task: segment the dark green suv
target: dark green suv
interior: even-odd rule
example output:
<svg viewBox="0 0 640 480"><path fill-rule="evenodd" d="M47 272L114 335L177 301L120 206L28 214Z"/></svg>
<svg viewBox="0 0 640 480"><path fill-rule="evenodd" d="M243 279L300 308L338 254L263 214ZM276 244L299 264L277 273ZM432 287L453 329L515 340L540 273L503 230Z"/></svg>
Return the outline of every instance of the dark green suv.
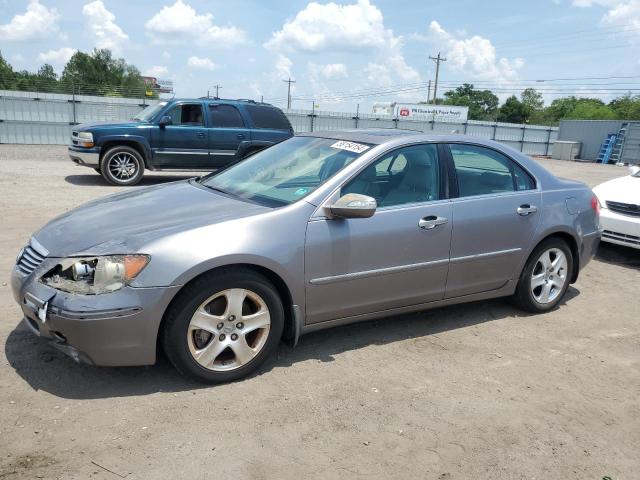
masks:
<svg viewBox="0 0 640 480"><path fill-rule="evenodd" d="M69 153L72 160L77 164L93 168L109 182L116 185L134 185L140 181L145 170L214 170L224 167L258 151L294 136L292 126L282 111L275 106L250 100L202 99L175 99L159 102L146 108L129 122L82 124L73 129Z"/></svg>

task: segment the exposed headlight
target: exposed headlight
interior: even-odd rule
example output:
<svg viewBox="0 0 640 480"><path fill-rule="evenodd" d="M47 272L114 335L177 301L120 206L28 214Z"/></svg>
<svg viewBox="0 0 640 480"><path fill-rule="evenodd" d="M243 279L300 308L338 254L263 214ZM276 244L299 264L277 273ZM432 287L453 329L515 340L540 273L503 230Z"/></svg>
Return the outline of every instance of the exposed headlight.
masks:
<svg viewBox="0 0 640 480"><path fill-rule="evenodd" d="M93 135L91 132L81 131L79 132L78 133L78 143L80 146L90 148L94 146L94 142Z"/></svg>
<svg viewBox="0 0 640 480"><path fill-rule="evenodd" d="M91 295L109 293L120 289L132 281L148 264L150 257L146 255L114 255L107 256L76 258L66 258L41 278L42 283L56 289L72 293Z"/></svg>

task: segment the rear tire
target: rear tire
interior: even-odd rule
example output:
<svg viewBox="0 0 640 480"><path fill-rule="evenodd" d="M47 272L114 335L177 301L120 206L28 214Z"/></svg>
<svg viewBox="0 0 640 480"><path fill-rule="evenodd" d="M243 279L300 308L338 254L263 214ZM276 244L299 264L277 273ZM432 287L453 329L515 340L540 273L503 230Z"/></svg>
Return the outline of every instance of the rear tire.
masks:
<svg viewBox="0 0 640 480"><path fill-rule="evenodd" d="M138 151L130 147L124 146L115 146L107 151L102 157L100 167L100 172L104 179L112 185L123 186L131 186L139 183L144 174L144 160Z"/></svg>
<svg viewBox="0 0 640 480"><path fill-rule="evenodd" d="M222 383L236 380L247 376L259 368L279 344L284 329L284 309L277 290L266 278L248 269L222 269L204 275L185 287L167 311L161 337L162 347L170 361L180 373L203 383Z"/></svg>
<svg viewBox="0 0 640 480"><path fill-rule="evenodd" d="M521 274L513 299L514 303L524 310L535 313L542 313L554 309L562 299L568 289L573 273L574 261L570 247L564 240L556 237L551 237L540 243L531 254Z"/></svg>

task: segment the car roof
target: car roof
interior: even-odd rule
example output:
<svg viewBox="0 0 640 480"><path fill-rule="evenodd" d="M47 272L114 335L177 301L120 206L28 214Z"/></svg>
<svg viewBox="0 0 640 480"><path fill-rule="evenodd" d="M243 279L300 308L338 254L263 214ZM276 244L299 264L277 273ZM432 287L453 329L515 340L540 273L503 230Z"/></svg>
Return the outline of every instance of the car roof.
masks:
<svg viewBox="0 0 640 480"><path fill-rule="evenodd" d="M160 101L175 102L208 102L212 103L233 104L240 104L272 107L276 108L271 104L267 103L253 100L254 99L230 99L211 97L201 97L199 98L182 98L160 99Z"/></svg>
<svg viewBox="0 0 640 480"><path fill-rule="evenodd" d="M475 136L456 134L431 133L425 133L421 131L413 130L390 128L372 128L368 129L352 129L329 131L306 132L297 134L299 136L309 136L364 143L378 145L389 143L404 143L402 140L408 143L415 142L445 142L456 143L460 142L484 145L504 149L505 146L490 140Z"/></svg>

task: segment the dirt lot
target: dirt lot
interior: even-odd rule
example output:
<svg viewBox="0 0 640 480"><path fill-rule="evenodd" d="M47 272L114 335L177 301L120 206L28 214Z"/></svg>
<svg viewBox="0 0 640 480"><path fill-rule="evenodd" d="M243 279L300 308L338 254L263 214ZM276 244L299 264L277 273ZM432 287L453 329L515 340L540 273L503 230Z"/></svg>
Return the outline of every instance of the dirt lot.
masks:
<svg viewBox="0 0 640 480"><path fill-rule="evenodd" d="M640 479L640 330L640 252L604 246L567 294L565 303L555 312L537 316L526 315L500 300L453 307L350 326L309 335L293 350L283 345L257 376L229 385L206 387L185 381L163 360L155 367L107 369L77 365L34 336L20 323L21 313L13 301L7 281L17 253L33 231L53 216L95 197L118 190L105 185L93 171L70 164L62 147L33 147L0 145L0 209L2 216L0 271L0 386L0 478L143 479L178 478L410 478L433 479ZM553 172L594 184L627 173L623 168L545 160ZM146 177L146 185L176 178L163 173Z"/></svg>

